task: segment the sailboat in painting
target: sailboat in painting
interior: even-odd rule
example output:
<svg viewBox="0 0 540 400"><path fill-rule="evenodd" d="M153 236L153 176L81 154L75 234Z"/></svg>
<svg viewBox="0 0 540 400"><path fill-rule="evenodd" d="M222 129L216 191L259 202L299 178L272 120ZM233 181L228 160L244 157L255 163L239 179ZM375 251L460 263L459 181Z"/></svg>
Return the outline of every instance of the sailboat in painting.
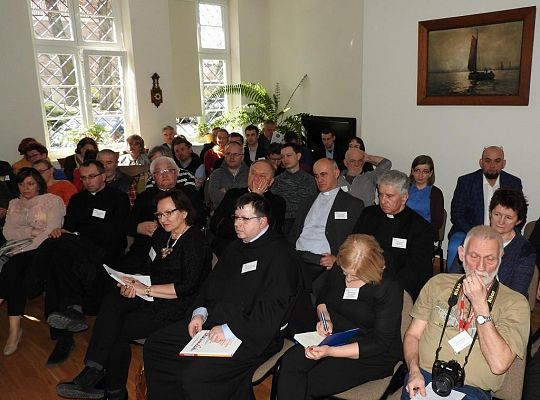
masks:
<svg viewBox="0 0 540 400"><path fill-rule="evenodd" d="M476 30L476 35L472 35L471 40L469 56L468 63L468 69L470 72L468 76L469 80L477 81L488 80L495 80L495 75L493 71L487 71L487 69L484 71L477 71L477 65L478 43L478 30Z"/></svg>

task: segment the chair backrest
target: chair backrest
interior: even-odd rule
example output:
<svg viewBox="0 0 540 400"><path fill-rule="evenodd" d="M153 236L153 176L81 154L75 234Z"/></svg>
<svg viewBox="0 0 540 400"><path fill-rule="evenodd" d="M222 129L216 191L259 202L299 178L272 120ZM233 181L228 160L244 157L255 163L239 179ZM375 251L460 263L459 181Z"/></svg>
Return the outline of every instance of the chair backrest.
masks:
<svg viewBox="0 0 540 400"><path fill-rule="evenodd" d="M533 231L537 221L531 221L527 223L524 228L523 235L528 241Z"/></svg>
<svg viewBox="0 0 540 400"><path fill-rule="evenodd" d="M535 265L532 278L528 289L528 298L530 306L531 312L533 312L535 307L536 299L536 294L538 286L539 280L539 274L538 267Z"/></svg>
<svg viewBox="0 0 540 400"><path fill-rule="evenodd" d="M409 326L412 320L412 318L410 315L411 312L413 307L413 302L411 296L405 291L404 290L403 305L402 311L401 328L401 332L402 338L404 337L405 333Z"/></svg>
<svg viewBox="0 0 540 400"><path fill-rule="evenodd" d="M438 231L438 238L439 242L442 242L444 240L445 234L446 225L447 219L447 213L446 209L443 209L443 222L441 226Z"/></svg>

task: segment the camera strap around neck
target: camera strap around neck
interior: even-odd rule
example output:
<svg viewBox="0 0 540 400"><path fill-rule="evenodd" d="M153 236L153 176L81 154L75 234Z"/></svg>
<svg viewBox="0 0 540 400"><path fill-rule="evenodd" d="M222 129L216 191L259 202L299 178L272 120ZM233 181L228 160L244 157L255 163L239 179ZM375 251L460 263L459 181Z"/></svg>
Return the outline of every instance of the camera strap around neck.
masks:
<svg viewBox="0 0 540 400"><path fill-rule="evenodd" d="M454 287L448 300L448 306L449 306L441 334L438 346L436 353L436 360L440 359L439 358L439 353L442 348L442 342L452 308L456 305L458 301L458 297L461 291L463 286L463 282L466 276L464 275L457 281ZM490 313L498 291L499 286L499 282L497 278L495 278L488 292L487 301ZM472 342L470 346L464 362L463 369L464 369L468 361L469 356L475 343L478 334L478 330L476 329Z"/></svg>

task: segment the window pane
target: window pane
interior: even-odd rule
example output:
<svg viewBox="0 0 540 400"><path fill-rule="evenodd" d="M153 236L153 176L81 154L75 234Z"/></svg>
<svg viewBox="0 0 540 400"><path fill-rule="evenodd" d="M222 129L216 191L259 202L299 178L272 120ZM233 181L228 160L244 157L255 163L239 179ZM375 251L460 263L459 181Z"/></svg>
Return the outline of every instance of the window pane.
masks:
<svg viewBox="0 0 540 400"><path fill-rule="evenodd" d="M226 62L223 60L207 59L203 59L201 66L203 86L202 84L205 118L206 122L211 123L216 118L224 114L227 108L226 98L224 97L214 98L210 100L208 98L218 87L226 84Z"/></svg>
<svg viewBox="0 0 540 400"><path fill-rule="evenodd" d="M221 6L217 5L203 4L199 4L199 18L201 26L213 26L222 27L222 15Z"/></svg>
<svg viewBox="0 0 540 400"><path fill-rule="evenodd" d="M104 125L109 135L104 139L104 143L116 142L124 140L124 88L122 78L122 71L121 58L117 56L99 55L90 55L87 60L89 71L90 88L92 97L92 114L94 124Z"/></svg>
<svg viewBox="0 0 540 400"><path fill-rule="evenodd" d="M83 40L87 41L110 42L115 42L114 27L114 21L112 11L112 2L109 0L79 0L79 7L81 27Z"/></svg>
<svg viewBox="0 0 540 400"><path fill-rule="evenodd" d="M202 26L200 35L201 37L201 48L218 49L225 49L225 38L223 29L219 27L208 27Z"/></svg>
<svg viewBox="0 0 540 400"><path fill-rule="evenodd" d="M34 36L38 39L67 40L72 40L73 38L68 6L67 5L67 0L31 0L32 23L34 32Z"/></svg>

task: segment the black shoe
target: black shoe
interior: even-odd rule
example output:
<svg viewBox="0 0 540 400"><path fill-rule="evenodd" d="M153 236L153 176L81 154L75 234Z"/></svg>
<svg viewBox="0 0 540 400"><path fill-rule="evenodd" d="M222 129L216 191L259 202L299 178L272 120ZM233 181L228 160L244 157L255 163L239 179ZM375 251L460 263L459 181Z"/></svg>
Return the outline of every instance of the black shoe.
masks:
<svg viewBox="0 0 540 400"><path fill-rule="evenodd" d="M60 364L64 362L69 356L75 345L73 339L64 339L62 338L57 340L56 344L47 361L45 366L52 366Z"/></svg>
<svg viewBox="0 0 540 400"><path fill-rule="evenodd" d="M58 395L65 398L84 399L103 399L105 392L103 389L96 388L105 376L105 371L92 367L87 366L82 371L72 382L66 383L61 383L56 386L56 391Z"/></svg>
<svg viewBox="0 0 540 400"><path fill-rule="evenodd" d="M62 312L54 312L49 315L47 319L48 324L54 328L67 330L71 332L79 332L88 329L88 325L85 320L84 315L80 312L72 308L69 308Z"/></svg>

